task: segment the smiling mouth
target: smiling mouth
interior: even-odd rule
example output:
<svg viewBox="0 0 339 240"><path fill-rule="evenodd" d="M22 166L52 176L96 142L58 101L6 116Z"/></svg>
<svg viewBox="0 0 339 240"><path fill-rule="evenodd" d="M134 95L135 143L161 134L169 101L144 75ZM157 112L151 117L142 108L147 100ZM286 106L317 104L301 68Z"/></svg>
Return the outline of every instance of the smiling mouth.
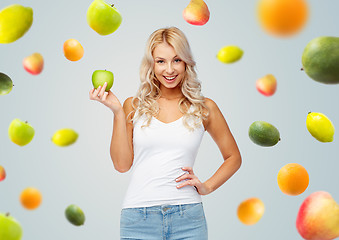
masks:
<svg viewBox="0 0 339 240"><path fill-rule="evenodd" d="M177 75L173 76L163 76L167 81L171 82L175 80L177 76Z"/></svg>

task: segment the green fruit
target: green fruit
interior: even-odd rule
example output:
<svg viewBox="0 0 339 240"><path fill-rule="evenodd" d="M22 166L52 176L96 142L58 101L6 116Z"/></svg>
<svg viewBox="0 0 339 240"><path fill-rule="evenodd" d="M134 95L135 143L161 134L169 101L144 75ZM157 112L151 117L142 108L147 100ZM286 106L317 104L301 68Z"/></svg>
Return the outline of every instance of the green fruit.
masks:
<svg viewBox="0 0 339 240"><path fill-rule="evenodd" d="M90 27L98 33L98 34L103 35L107 35L112 33L117 30L120 25L122 21L122 19L121 15L117 9L112 5L107 4L104 0L94 0L90 6L89 7L87 13L87 21Z"/></svg>
<svg viewBox="0 0 339 240"><path fill-rule="evenodd" d="M74 225L79 226L84 224L85 220L85 216L82 210L82 209L77 206L73 204L72 204L68 206L65 211L65 215L69 222L73 224Z"/></svg>
<svg viewBox="0 0 339 240"><path fill-rule="evenodd" d="M13 42L17 40L23 36L27 32L31 26L33 21L33 12L32 8L23 6L18 4L14 4L5 8L0 11L0 43L4 44Z"/></svg>
<svg viewBox="0 0 339 240"><path fill-rule="evenodd" d="M19 222L14 218L7 213L7 214L0 213L0 240L20 240L22 237L22 232L23 234L22 228Z"/></svg>
<svg viewBox="0 0 339 240"><path fill-rule="evenodd" d="M225 46L218 51L217 57L220 62L225 63L227 64L236 62L236 61L240 60L243 54L243 50L241 49L237 46Z"/></svg>
<svg viewBox="0 0 339 240"><path fill-rule="evenodd" d="M0 95L5 95L9 93L10 92L11 92L13 85L11 78L5 74L0 72Z"/></svg>
<svg viewBox="0 0 339 240"><path fill-rule="evenodd" d="M112 72L105 70L97 70L93 72L92 77L92 83L95 89L96 87L96 90L99 86L103 86L104 83L107 82L107 85L105 91L109 91L113 85L114 80L114 76Z"/></svg>
<svg viewBox="0 0 339 240"><path fill-rule="evenodd" d="M264 121L255 121L250 125L249 130L249 136L250 138L255 144L266 147L274 146L276 144L280 141L280 134L277 128L272 125L271 124Z"/></svg>
<svg viewBox="0 0 339 240"><path fill-rule="evenodd" d="M312 40L307 44L303 52L302 57L302 61L303 69L309 77L316 81L326 84L339 84L339 37L332 37L322 36L324 37L319 37Z"/></svg>
<svg viewBox="0 0 339 240"><path fill-rule="evenodd" d="M14 119L11 123L8 130L9 137L11 141L20 146L23 146L27 144L33 139L34 135L35 132L33 127L29 124L18 119Z"/></svg>
<svg viewBox="0 0 339 240"><path fill-rule="evenodd" d="M321 113L311 112L309 112L307 116L306 123L307 128L311 135L319 141L322 142L332 142L335 129L331 121L328 117Z"/></svg>
<svg viewBox="0 0 339 240"><path fill-rule="evenodd" d="M63 146L68 146L72 144L76 141L78 137L78 133L73 130L73 129L66 128L58 130L54 133L51 140L52 140L52 142L58 146L65 147Z"/></svg>

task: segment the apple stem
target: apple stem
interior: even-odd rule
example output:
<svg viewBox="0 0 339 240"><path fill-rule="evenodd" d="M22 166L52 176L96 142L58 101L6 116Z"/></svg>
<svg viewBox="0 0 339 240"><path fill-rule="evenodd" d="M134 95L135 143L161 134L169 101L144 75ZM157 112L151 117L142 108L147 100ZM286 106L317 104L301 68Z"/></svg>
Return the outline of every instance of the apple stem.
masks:
<svg viewBox="0 0 339 240"><path fill-rule="evenodd" d="M299 70L303 71L305 69L302 68Z"/></svg>
<svg viewBox="0 0 339 240"><path fill-rule="evenodd" d="M7 217L11 214L8 212L4 215Z"/></svg>

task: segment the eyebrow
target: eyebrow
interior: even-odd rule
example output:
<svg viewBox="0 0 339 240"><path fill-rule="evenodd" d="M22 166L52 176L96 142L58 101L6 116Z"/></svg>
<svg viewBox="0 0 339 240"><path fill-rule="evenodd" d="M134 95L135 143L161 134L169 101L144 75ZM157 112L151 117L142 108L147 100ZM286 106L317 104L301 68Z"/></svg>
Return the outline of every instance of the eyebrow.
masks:
<svg viewBox="0 0 339 240"><path fill-rule="evenodd" d="M155 57L155 59L158 59L165 60L165 58L159 57ZM173 57L173 59L179 57L177 55Z"/></svg>

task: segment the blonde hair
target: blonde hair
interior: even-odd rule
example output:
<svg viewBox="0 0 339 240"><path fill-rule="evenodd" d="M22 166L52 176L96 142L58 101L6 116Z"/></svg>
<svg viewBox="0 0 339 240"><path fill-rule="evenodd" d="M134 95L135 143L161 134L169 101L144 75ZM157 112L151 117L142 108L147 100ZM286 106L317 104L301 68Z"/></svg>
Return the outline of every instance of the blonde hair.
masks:
<svg viewBox="0 0 339 240"><path fill-rule="evenodd" d="M143 127L149 126L152 118L157 116L159 112L159 106L157 102L161 95L160 87L160 83L157 79L154 72L154 65L153 52L158 44L165 42L173 47L177 55L185 64L186 68L183 80L180 83L181 90L184 96L184 97L179 100L179 109L183 114L184 126L191 130L193 130L207 117L208 113L207 109L204 98L201 93L201 85L197 78L197 74L195 70L196 63L193 59L189 44L183 32L175 27L171 27L167 28L162 28L155 31L150 35L146 46L145 53L140 66L140 77L141 83L136 95L133 97L132 104L135 113L138 110L131 120L134 121L143 115L146 115L146 123ZM187 121L191 116L194 120L193 126L190 126ZM193 105L193 111L188 111L191 105Z"/></svg>

